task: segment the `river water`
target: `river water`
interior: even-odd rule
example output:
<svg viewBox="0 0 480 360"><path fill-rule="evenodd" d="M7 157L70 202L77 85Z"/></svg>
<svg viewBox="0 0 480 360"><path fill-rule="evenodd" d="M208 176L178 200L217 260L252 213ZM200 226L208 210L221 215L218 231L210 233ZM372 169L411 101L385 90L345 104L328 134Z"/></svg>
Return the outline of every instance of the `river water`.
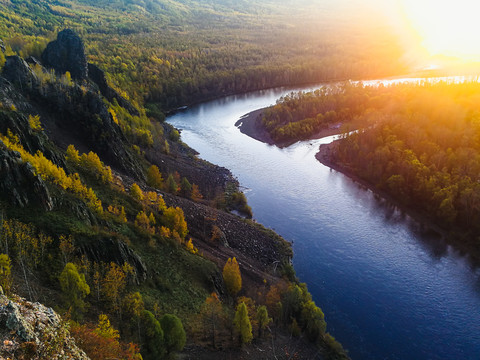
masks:
<svg viewBox="0 0 480 360"><path fill-rule="evenodd" d="M342 174L323 165L314 158L320 144L332 141L332 137L312 141L300 142L283 149L261 143L241 133L234 125L244 114L272 104L288 90L275 89L223 98L186 109L167 118L169 123L182 130L182 140L201 153L200 157L231 170L243 187L256 220L273 229L293 243L295 270L301 281L306 282L315 302L324 310L328 331L347 348L352 359L428 359L449 360L480 359L480 270L434 235L424 233L416 223L397 209L358 185Z"/></svg>

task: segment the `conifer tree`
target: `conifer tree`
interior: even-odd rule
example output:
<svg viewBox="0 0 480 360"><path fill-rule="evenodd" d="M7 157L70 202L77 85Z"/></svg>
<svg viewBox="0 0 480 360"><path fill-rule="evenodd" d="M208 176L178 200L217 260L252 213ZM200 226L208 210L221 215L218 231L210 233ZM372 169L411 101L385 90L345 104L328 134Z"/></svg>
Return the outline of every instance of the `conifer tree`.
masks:
<svg viewBox="0 0 480 360"><path fill-rule="evenodd" d="M192 186L186 177L183 177L181 181L181 186L180 184L181 190L181 192L182 196L190 198L189 197L191 196L192 192Z"/></svg>
<svg viewBox="0 0 480 360"><path fill-rule="evenodd" d="M140 188L136 183L133 183L130 189L130 194L136 199L140 201L143 201L144 197L143 191Z"/></svg>
<svg viewBox="0 0 480 360"><path fill-rule="evenodd" d="M178 187L172 174L170 174L167 179L166 184L166 190L171 193L174 194L178 193L177 192Z"/></svg>
<svg viewBox="0 0 480 360"><path fill-rule="evenodd" d="M153 166L150 166L147 172L147 184L152 187L159 189L163 188L163 180L162 175L156 165L151 165Z"/></svg>
<svg viewBox="0 0 480 360"><path fill-rule="evenodd" d="M248 343L253 339L252 331L252 327L248 315L248 311L246 306L244 302L241 302L237 307L234 320L234 325L240 336L240 340L241 344Z"/></svg>
<svg viewBox="0 0 480 360"><path fill-rule="evenodd" d="M257 315L256 315L258 323L259 330L259 334L260 338L262 336L265 329L272 320L272 318L269 318L267 309L265 305L261 305L257 310Z"/></svg>

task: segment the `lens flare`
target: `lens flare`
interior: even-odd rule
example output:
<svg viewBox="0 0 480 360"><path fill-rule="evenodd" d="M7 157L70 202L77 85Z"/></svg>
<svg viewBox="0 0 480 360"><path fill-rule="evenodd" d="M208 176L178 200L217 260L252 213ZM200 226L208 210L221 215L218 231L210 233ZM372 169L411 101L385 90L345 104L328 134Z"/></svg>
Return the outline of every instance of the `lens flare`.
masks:
<svg viewBox="0 0 480 360"><path fill-rule="evenodd" d="M480 23L479 19L480 9L480 3L476 1L466 0L450 0L446 1L442 0L400 0L406 19L423 40L423 45L431 55L442 55L453 56L468 60L480 61Z"/></svg>

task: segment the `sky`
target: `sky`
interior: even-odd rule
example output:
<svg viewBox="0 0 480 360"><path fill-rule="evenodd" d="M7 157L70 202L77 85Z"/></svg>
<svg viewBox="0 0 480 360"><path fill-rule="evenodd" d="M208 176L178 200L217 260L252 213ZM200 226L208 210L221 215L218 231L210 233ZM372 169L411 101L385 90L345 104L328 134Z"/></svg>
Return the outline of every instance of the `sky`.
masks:
<svg viewBox="0 0 480 360"><path fill-rule="evenodd" d="M464 60L480 61L480 2L473 0L394 0L365 0L372 5L378 7L379 11L385 15L396 29L400 36L411 39L416 38L428 54L458 57Z"/></svg>

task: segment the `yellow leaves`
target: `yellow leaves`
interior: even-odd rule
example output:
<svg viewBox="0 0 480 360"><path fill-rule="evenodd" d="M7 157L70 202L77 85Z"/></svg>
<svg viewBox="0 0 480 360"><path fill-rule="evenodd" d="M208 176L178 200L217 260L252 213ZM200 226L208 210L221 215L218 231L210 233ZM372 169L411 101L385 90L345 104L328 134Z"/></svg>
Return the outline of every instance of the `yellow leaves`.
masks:
<svg viewBox="0 0 480 360"><path fill-rule="evenodd" d="M162 175L156 165L151 165L148 170L147 173L147 181L148 185L158 189L161 189L163 186L163 180Z"/></svg>
<svg viewBox="0 0 480 360"><path fill-rule="evenodd" d="M67 71L67 72L60 77L60 84L63 86L69 87L73 85L73 83L70 72Z"/></svg>
<svg viewBox="0 0 480 360"><path fill-rule="evenodd" d="M174 208L169 206L164 212L163 217L163 221L170 230L177 232L182 239L184 239L188 232L187 224L184 218L184 214L182 209L178 207Z"/></svg>
<svg viewBox="0 0 480 360"><path fill-rule="evenodd" d="M64 169L56 165L45 157L42 152L38 151L35 155L28 153L19 142L18 136L12 134L10 130L7 130L7 136L0 134L0 138L4 143L8 149L19 152L23 161L28 162L32 165L35 171L42 179L53 183L73 193L83 199L91 209L99 214L103 214L103 209L101 201L98 199L93 189L86 187L81 181L78 174L67 175ZM74 151L73 144L70 152L73 157Z"/></svg>
<svg viewBox="0 0 480 360"><path fill-rule="evenodd" d="M34 115L36 116L29 115L28 122L29 120L29 125L31 129L38 132L43 130L42 125L41 127L40 116L38 115Z"/></svg>
<svg viewBox="0 0 480 360"><path fill-rule="evenodd" d="M96 153L91 151L87 154L83 153L80 157L80 166L96 176L96 177L101 179L103 183L107 184L113 182L113 177L110 166L105 166Z"/></svg>
<svg viewBox="0 0 480 360"><path fill-rule="evenodd" d="M110 205L109 207L108 205L108 212L114 215L119 222L126 223L127 221L125 210L123 206L114 206Z"/></svg>
<svg viewBox="0 0 480 360"><path fill-rule="evenodd" d="M194 184L192 186L191 199L196 202L199 202L202 198L203 200L203 196L200 191L198 185Z"/></svg>
<svg viewBox="0 0 480 360"><path fill-rule="evenodd" d="M77 166L80 164L80 158L78 150L75 149L74 145L70 144L67 148L65 157L67 162L71 163L72 165Z"/></svg>
<svg viewBox="0 0 480 360"><path fill-rule="evenodd" d="M63 258L64 262L65 265L70 262L71 258L72 255L75 249L74 244L73 238L70 234L70 236L60 235L59 240L60 241L59 248Z"/></svg>
<svg viewBox="0 0 480 360"><path fill-rule="evenodd" d="M194 246L191 237L188 242L185 245L186 249L191 253L193 254L197 254L198 253L198 249Z"/></svg>
<svg viewBox="0 0 480 360"><path fill-rule="evenodd" d="M100 314L99 316L98 325L96 329L95 330L96 333L101 336L108 339L118 340L120 337L118 330L114 329L111 325L108 316L104 314Z"/></svg>
<svg viewBox="0 0 480 360"><path fill-rule="evenodd" d="M105 276L102 281L102 292L105 297L114 311L119 310L119 302L121 293L126 285L126 278L127 274L122 267L112 262Z"/></svg>
<svg viewBox="0 0 480 360"><path fill-rule="evenodd" d="M155 219L152 213L151 213L149 218L144 211L142 211L137 214L135 221L135 226L146 231L151 234L155 234L155 229L153 225L155 225Z"/></svg>
<svg viewBox="0 0 480 360"><path fill-rule="evenodd" d="M242 281L239 266L237 261L235 257L228 259L223 269L222 275L223 275L224 282L228 292L234 297L241 289L242 285Z"/></svg>
<svg viewBox="0 0 480 360"><path fill-rule="evenodd" d="M130 188L130 195L139 201L143 201L144 200L144 196L143 192L140 188L136 183L133 183L131 187Z"/></svg>
<svg viewBox="0 0 480 360"><path fill-rule="evenodd" d="M11 285L11 262L9 256L5 254L0 254L0 288L7 294L9 293Z"/></svg>
<svg viewBox="0 0 480 360"><path fill-rule="evenodd" d="M119 121L115 111L114 109L110 107L108 110L111 115L114 122L118 125L119 125Z"/></svg>

